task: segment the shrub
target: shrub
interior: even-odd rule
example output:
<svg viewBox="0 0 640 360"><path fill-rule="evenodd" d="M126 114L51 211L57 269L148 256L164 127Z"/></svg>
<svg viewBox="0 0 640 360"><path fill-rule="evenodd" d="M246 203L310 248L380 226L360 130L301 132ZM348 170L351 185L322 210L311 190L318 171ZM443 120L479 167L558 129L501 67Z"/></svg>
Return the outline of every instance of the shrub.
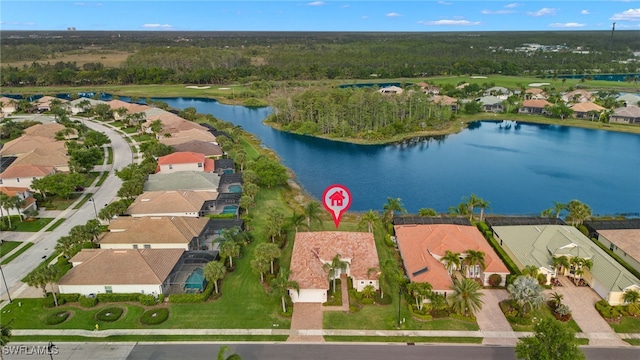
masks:
<svg viewBox="0 0 640 360"><path fill-rule="evenodd" d="M376 292L375 297L375 302L381 305L388 305L392 303L392 299L390 295L389 297L389 294L385 294L387 295L383 297L380 297L380 293Z"/></svg>
<svg viewBox="0 0 640 360"><path fill-rule="evenodd" d="M640 304L636 303L632 303L627 306L627 312L632 316L636 316L640 315Z"/></svg>
<svg viewBox="0 0 640 360"><path fill-rule="evenodd" d="M195 294L173 294L169 296L169 302L174 303L198 303L203 302L209 299L213 292L214 288L213 282L209 282L203 293Z"/></svg>
<svg viewBox="0 0 640 360"><path fill-rule="evenodd" d="M502 281L502 276L498 274L492 274L491 276L490 274L488 281L490 285L490 286L495 287L501 286L500 285Z"/></svg>
<svg viewBox="0 0 640 360"><path fill-rule="evenodd" d="M562 316L565 316L570 314L571 312L569 308L566 304L560 304L555 310L555 312Z"/></svg>
<svg viewBox="0 0 640 360"><path fill-rule="evenodd" d="M102 293L97 295L97 299L101 302L135 302L139 301L140 293Z"/></svg>
<svg viewBox="0 0 640 360"><path fill-rule="evenodd" d="M84 296L80 296L79 301L80 305L88 308L96 306L98 302L98 299L96 298L91 298Z"/></svg>
<svg viewBox="0 0 640 360"><path fill-rule="evenodd" d="M45 308L50 308L55 307L55 300L52 293L47 293L47 296L42 299L42 303ZM57 293L56 297L59 306L65 304L66 302L65 300L60 298Z"/></svg>
<svg viewBox="0 0 640 360"><path fill-rule="evenodd" d="M366 305L372 305L374 303L374 299L372 298L362 298L360 301L361 304Z"/></svg>
<svg viewBox="0 0 640 360"><path fill-rule="evenodd" d="M167 320L170 311L166 308L158 308L149 310L142 314L140 318L140 322L145 325L157 325Z"/></svg>
<svg viewBox="0 0 640 360"><path fill-rule="evenodd" d="M147 306L154 306L156 303L156 299L153 295L141 294L139 297L139 301L142 305Z"/></svg>
<svg viewBox="0 0 640 360"><path fill-rule="evenodd" d="M95 316L96 320L102 321L105 322L113 322L117 320L122 316L123 312L124 309L120 307L110 307L101 310L97 312Z"/></svg>
<svg viewBox="0 0 640 360"><path fill-rule="evenodd" d="M356 313L360 311L360 307L355 305L351 305L349 308L349 312L352 313Z"/></svg>
<svg viewBox="0 0 640 360"><path fill-rule="evenodd" d="M159 303L163 303L165 298L165 295L163 294L159 294L158 297L158 301Z"/></svg>
<svg viewBox="0 0 640 360"><path fill-rule="evenodd" d="M45 323L48 325L56 325L61 323L68 319L70 315L69 311L63 310L65 311L61 311L55 312L50 315L46 318Z"/></svg>
<svg viewBox="0 0 640 360"><path fill-rule="evenodd" d="M460 314L456 314L454 313L449 315L450 318L468 322L475 323L476 321L476 317L473 315L467 316L469 317Z"/></svg>
<svg viewBox="0 0 640 360"><path fill-rule="evenodd" d="M543 286L547 284L547 276L544 274L538 274L537 276L537 280L539 284Z"/></svg>
<svg viewBox="0 0 640 360"><path fill-rule="evenodd" d="M68 303L69 302L78 302L80 297L80 294L60 294L58 295L57 295L59 300L63 300Z"/></svg>

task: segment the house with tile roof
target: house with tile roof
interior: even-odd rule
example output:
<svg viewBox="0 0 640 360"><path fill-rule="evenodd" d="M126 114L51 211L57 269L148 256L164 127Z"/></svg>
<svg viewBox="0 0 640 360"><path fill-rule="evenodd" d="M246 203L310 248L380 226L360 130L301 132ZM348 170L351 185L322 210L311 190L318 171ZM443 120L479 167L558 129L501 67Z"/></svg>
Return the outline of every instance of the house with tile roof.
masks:
<svg viewBox="0 0 640 360"><path fill-rule="evenodd" d="M29 152L19 155L13 163L14 165L23 164L27 164L39 166L51 166L55 167L57 171L65 172L69 172L69 163L70 157L67 153L66 149L61 149L57 148L48 150L44 148L36 148Z"/></svg>
<svg viewBox="0 0 640 360"><path fill-rule="evenodd" d="M65 99L61 99L56 97L50 96L43 96L35 101L34 104L37 110L40 112L50 111L52 104L51 106L52 101L56 101L61 105L68 103L69 101Z"/></svg>
<svg viewBox="0 0 640 360"><path fill-rule="evenodd" d="M493 273L501 276L501 286L505 283L509 271L476 227L471 225L447 224L405 224L394 226L397 241L407 275L412 282L426 282L431 284L434 292L445 294L452 292L453 281L452 276L454 271L460 271L463 276L480 279L485 286L489 286L489 278ZM460 254L460 258L463 265L460 269L453 269L451 274L442 260L447 251ZM463 264L468 250L481 251L484 255L485 269L483 270L479 264Z"/></svg>
<svg viewBox="0 0 640 360"><path fill-rule="evenodd" d="M627 219L623 220L609 220L585 221L585 225L590 231L590 237L595 238L602 244L609 249L637 271L640 272L640 219Z"/></svg>
<svg viewBox="0 0 640 360"><path fill-rule="evenodd" d="M319 232L298 232L295 238L290 268L292 273L290 279L298 283L300 291L290 290L290 295L293 302L308 302L323 303L327 301L327 293L331 282L324 264L330 264L335 256L339 254L342 261L347 263L344 274L352 279L354 288L361 292L368 284L379 290L378 275L369 270L380 267L373 234L360 232L321 231ZM338 269L334 275L338 279L343 272Z"/></svg>
<svg viewBox="0 0 640 360"><path fill-rule="evenodd" d="M635 124L640 123L640 106L629 105L628 106L617 108L614 110L613 114L610 115L609 120L610 122L631 124Z"/></svg>
<svg viewBox="0 0 640 360"><path fill-rule="evenodd" d="M23 205L21 207L17 207L8 209L3 209L5 212L5 214L12 215L19 215L24 217L26 212L33 211L37 211L38 209L36 202L36 200L33 196L32 192L28 188L24 187L20 187L0 186L0 193L4 194L10 197L16 196L23 201Z"/></svg>
<svg viewBox="0 0 640 360"><path fill-rule="evenodd" d="M545 92L542 88L529 88L525 90L525 94L524 95L526 100L543 100L547 99L547 96Z"/></svg>
<svg viewBox="0 0 640 360"><path fill-rule="evenodd" d="M191 129L172 133L170 133L168 137L166 135L160 138L159 141L164 144L169 146L173 146L193 141L216 142L216 137L207 130L195 128Z"/></svg>
<svg viewBox="0 0 640 360"><path fill-rule="evenodd" d="M445 106L450 106L453 111L457 111L458 105L458 99L444 95L434 95L433 98L433 102L438 105Z"/></svg>
<svg viewBox="0 0 640 360"><path fill-rule="evenodd" d="M108 230L99 240L100 248L105 249L172 249L199 250L211 248L214 232L212 228L208 227L212 219L206 218L195 218L174 216L168 217L132 217L122 216L110 221Z"/></svg>
<svg viewBox="0 0 640 360"><path fill-rule="evenodd" d="M94 107L100 104L106 104L106 101L91 99L93 98L80 97L80 98L73 100L71 100L68 104L70 112L71 110L72 115L76 115L85 111L85 110L80 104L85 102L86 100L89 104L89 107Z"/></svg>
<svg viewBox="0 0 640 360"><path fill-rule="evenodd" d="M220 146L216 143L197 140L193 140L184 143L173 145L173 149L177 152L192 152L205 154L204 155L209 158L220 159L224 153Z"/></svg>
<svg viewBox="0 0 640 360"><path fill-rule="evenodd" d="M118 99L113 100L105 102L114 112L118 109L123 108L126 110L126 114L131 114L135 113L144 112L147 110L151 109L151 107L147 105L126 102ZM119 115L114 113L114 117L117 121L120 119Z"/></svg>
<svg viewBox="0 0 640 360"><path fill-rule="evenodd" d="M155 216L173 216L196 217L203 216L208 213L207 203L217 198L218 192L214 190L203 190L199 191L148 191L143 193L137 197L127 210L126 214L136 217Z"/></svg>
<svg viewBox="0 0 640 360"><path fill-rule="evenodd" d="M168 294L169 288L169 277L184 253L184 249L84 249L69 260L73 266L57 283L61 294L77 293L83 295L107 293L137 293L155 295Z"/></svg>
<svg viewBox="0 0 640 360"><path fill-rule="evenodd" d="M599 118L601 112L605 110L605 108L601 106L591 102L581 102L573 105L571 108L573 111L573 116L577 118L594 120Z"/></svg>
<svg viewBox="0 0 640 360"><path fill-rule="evenodd" d="M157 168L156 173L161 173L166 174L185 171L196 171L209 173L214 171L215 167L213 159L206 158L204 154L191 152L175 152L165 156L159 157L157 163Z"/></svg>
<svg viewBox="0 0 640 360"><path fill-rule="evenodd" d="M24 136L35 136L46 137L55 140L57 133L67 128L63 125L58 123L50 122L52 123L40 124L34 125L24 130Z"/></svg>
<svg viewBox="0 0 640 360"><path fill-rule="evenodd" d="M629 93L617 97L617 102L621 103L625 106L632 105L636 105L640 106L640 95L633 94Z"/></svg>
<svg viewBox="0 0 640 360"><path fill-rule="evenodd" d="M547 114L545 107L554 105L546 100L525 100L521 106L518 111L519 113L532 114Z"/></svg>
<svg viewBox="0 0 640 360"><path fill-rule="evenodd" d="M0 96L0 115L2 115L2 117L9 115L13 113L17 110L16 107L16 100L11 98L2 96L1 98Z"/></svg>
<svg viewBox="0 0 640 360"><path fill-rule="evenodd" d="M563 256L569 259L575 258L590 259L593 263L592 269L582 268L583 274L579 276L600 296L612 305L618 305L623 303L622 296L625 291L631 289L640 290L640 280L632 274L573 226L563 225L516 225L514 226L491 226L495 239L510 257L519 269L532 265L537 267L540 273L546 275L548 281L552 277L567 276L573 279L575 275L575 267L556 269L553 264L553 258Z"/></svg>
<svg viewBox="0 0 640 360"><path fill-rule="evenodd" d="M595 100L595 96L591 93L583 89L577 89L570 92L568 92L562 95L562 98L565 103L584 103L591 102Z"/></svg>
<svg viewBox="0 0 640 360"><path fill-rule="evenodd" d="M167 173L159 173L149 175L144 185L144 191L158 191L185 190L189 191L206 190L216 190L219 188L220 180L220 176L216 173L212 173L197 171L179 171L181 172Z"/></svg>
<svg viewBox="0 0 640 360"><path fill-rule="evenodd" d="M495 96L490 95L488 96L484 96L475 100L482 104L483 111L488 112L493 112L495 113L504 111L504 107L501 99Z"/></svg>
<svg viewBox="0 0 640 360"><path fill-rule="evenodd" d="M497 86L486 89L484 92L484 96L494 96L501 100L506 100L509 96L513 95L513 91L507 88L498 86Z"/></svg>
<svg viewBox="0 0 640 360"><path fill-rule="evenodd" d="M52 138L41 136L24 135L6 143L0 150L0 155L7 156L7 155L18 156L32 151L35 149L43 149L48 152L57 151L66 151L64 142L56 140Z"/></svg>
<svg viewBox="0 0 640 360"><path fill-rule="evenodd" d="M158 139L168 136L165 134L174 134L179 132L194 129L205 130L207 129L198 124L187 120L173 113L165 111L154 115L148 116L146 122L142 126L143 130L148 133L151 133L151 124L159 119L163 130L158 134Z"/></svg>
<svg viewBox="0 0 640 360"><path fill-rule="evenodd" d="M56 169L52 166L39 166L28 164L14 164L10 165L4 172L0 173L0 185L11 187L24 187L30 189L33 180L41 178L51 174L56 174Z"/></svg>

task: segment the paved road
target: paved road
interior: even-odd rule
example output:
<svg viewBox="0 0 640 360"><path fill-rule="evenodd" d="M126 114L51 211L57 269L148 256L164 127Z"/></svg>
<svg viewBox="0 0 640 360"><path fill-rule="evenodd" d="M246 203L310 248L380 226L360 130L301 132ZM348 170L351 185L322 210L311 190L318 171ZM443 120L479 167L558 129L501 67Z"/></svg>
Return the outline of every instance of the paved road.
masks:
<svg viewBox="0 0 640 360"><path fill-rule="evenodd" d="M245 360L295 359L314 360L348 359L355 360L399 359L406 360L435 360L462 359L487 360L491 359L506 360L516 359L513 347L477 345L464 345L420 344L410 346L403 343L395 344L350 344L336 343L314 344L298 344L284 343L280 344L262 343L236 343L230 345L231 350L239 355ZM144 360L185 359L210 359L215 357L221 344L216 343L56 343L59 352L53 355L53 359L110 359ZM640 358L640 348L583 348L588 360L635 360ZM20 355L4 355L6 360L24 360L49 358L45 355L36 356L27 354L23 351ZM12 343L14 352L20 344L30 348L34 345L44 346L46 343L27 343L23 344Z"/></svg>
<svg viewBox="0 0 640 360"><path fill-rule="evenodd" d="M88 220L96 218L92 202L88 201L79 210L67 209L62 216L67 218L60 226L50 232L44 232L30 240L34 245L10 263L2 267L12 297L18 298L21 292L27 288L20 280L25 276L45 258L53 253L57 241L60 237L68 235L71 228L77 225L85 224ZM85 121L86 125L93 130L99 131L109 136L112 142L110 146L113 148L114 158L113 167L108 178L101 187L95 189L94 196L97 211L112 201L120 187L122 182L118 177L112 176L114 169L119 169L126 166L132 162L132 152L128 143L115 131L101 124ZM1 299L7 299L7 292L2 290Z"/></svg>

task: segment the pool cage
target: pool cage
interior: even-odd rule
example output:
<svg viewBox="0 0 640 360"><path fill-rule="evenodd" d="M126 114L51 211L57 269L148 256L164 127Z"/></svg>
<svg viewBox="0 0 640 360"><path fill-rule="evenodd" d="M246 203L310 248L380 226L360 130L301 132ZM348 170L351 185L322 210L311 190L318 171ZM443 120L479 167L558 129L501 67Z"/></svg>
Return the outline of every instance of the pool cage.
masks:
<svg viewBox="0 0 640 360"><path fill-rule="evenodd" d="M169 294L196 293L201 293L205 288L207 284L203 271L206 264L217 259L218 255L217 251L187 251L182 256L169 276L168 280Z"/></svg>

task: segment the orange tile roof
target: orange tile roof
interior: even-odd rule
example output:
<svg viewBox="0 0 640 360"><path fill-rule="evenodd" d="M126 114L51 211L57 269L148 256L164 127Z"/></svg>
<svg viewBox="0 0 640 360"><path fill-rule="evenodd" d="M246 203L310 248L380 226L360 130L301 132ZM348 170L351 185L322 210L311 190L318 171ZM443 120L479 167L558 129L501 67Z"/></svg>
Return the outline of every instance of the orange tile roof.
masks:
<svg viewBox="0 0 640 360"><path fill-rule="evenodd" d="M58 123L49 123L45 124L40 124L34 125L24 130L24 135L36 136L40 136L47 137L51 139L55 139L56 133L66 128L65 126Z"/></svg>
<svg viewBox="0 0 640 360"><path fill-rule="evenodd" d="M526 93L537 95L544 93L544 90L541 88L529 88L525 90L525 94Z"/></svg>
<svg viewBox="0 0 640 360"><path fill-rule="evenodd" d="M170 217L165 216L161 217L131 217L123 216L111 221L109 225L109 231L100 240L100 244L137 244L144 243L148 244L171 243L177 243L188 244L194 237L198 237L202 232L207 224L211 220L208 218L195 218L174 216Z"/></svg>
<svg viewBox="0 0 640 360"><path fill-rule="evenodd" d="M39 166L53 166L59 168L68 167L68 163L71 157L66 153L66 149L51 149L49 150L41 148L37 148L27 153L21 154L13 163L14 165L19 164L29 164Z"/></svg>
<svg viewBox="0 0 640 360"><path fill-rule="evenodd" d="M291 280L298 282L301 289L329 289L328 272L323 268L323 264L330 263L336 255L340 254L342 260L350 262L349 275L355 279L377 279L377 274L368 274L369 269L379 266L379 262L373 234L360 232L320 231L322 232L298 232L295 238L291 262Z"/></svg>
<svg viewBox="0 0 640 360"><path fill-rule="evenodd" d="M205 158L204 154L191 152L175 152L168 155L164 156L158 158L158 165L180 164L199 163L204 163Z"/></svg>
<svg viewBox="0 0 640 360"><path fill-rule="evenodd" d="M582 112L597 111L601 111L605 109L605 108L601 106L591 102L587 102L583 103L579 103L572 106L571 109L575 112Z"/></svg>
<svg viewBox="0 0 640 360"><path fill-rule="evenodd" d="M433 101L438 104L445 105L452 105L456 103L457 101L457 99L446 95L436 95L433 97Z"/></svg>
<svg viewBox="0 0 640 360"><path fill-rule="evenodd" d="M165 281L183 254L184 249L130 249L122 250L100 249L84 249L69 261L78 264L71 269L59 280L58 285L112 285L141 284L160 285Z"/></svg>
<svg viewBox="0 0 640 360"><path fill-rule="evenodd" d="M39 177L43 177L47 175L51 174L55 172L53 166L39 166L27 164L13 164L0 174L0 178L4 179L13 178Z"/></svg>
<svg viewBox="0 0 640 360"><path fill-rule="evenodd" d="M523 107L538 108L543 108L546 106L550 106L554 105L552 104L546 100L538 99L533 99L529 100L525 100L523 103Z"/></svg>
<svg viewBox="0 0 640 360"><path fill-rule="evenodd" d="M120 108L124 108L128 110L126 111L131 114L132 113L136 113L145 111L151 108L150 106L132 103L127 102L119 100L113 100L106 102L110 107L113 111Z"/></svg>
<svg viewBox="0 0 640 360"><path fill-rule="evenodd" d="M16 187L0 186L0 192L5 194L9 196L15 196L19 193L24 193L28 191L29 189L25 187Z"/></svg>
<svg viewBox="0 0 640 360"><path fill-rule="evenodd" d="M198 213L201 209L205 201L216 199L218 195L217 191L212 191L206 190L204 191L151 191L145 192L137 197L131 206L127 209L127 214L135 215L152 214L189 213Z"/></svg>
<svg viewBox="0 0 640 360"><path fill-rule="evenodd" d="M47 151L51 151L55 149L62 149L66 150L64 146L64 142L54 140L53 138L41 136L24 135L8 142L0 149L0 155L17 155L27 153L38 148L46 149Z"/></svg>
<svg viewBox="0 0 640 360"><path fill-rule="evenodd" d="M486 272L509 273L507 268L477 229L472 226L445 224L435 224L431 225L398 225L394 227L405 268L411 281L420 282L428 282L432 285L434 290L448 290L452 286L452 281L444 265L438 260L449 250L455 253L464 253L468 250L482 251L485 255ZM414 273L427 267L428 271L414 275Z"/></svg>

